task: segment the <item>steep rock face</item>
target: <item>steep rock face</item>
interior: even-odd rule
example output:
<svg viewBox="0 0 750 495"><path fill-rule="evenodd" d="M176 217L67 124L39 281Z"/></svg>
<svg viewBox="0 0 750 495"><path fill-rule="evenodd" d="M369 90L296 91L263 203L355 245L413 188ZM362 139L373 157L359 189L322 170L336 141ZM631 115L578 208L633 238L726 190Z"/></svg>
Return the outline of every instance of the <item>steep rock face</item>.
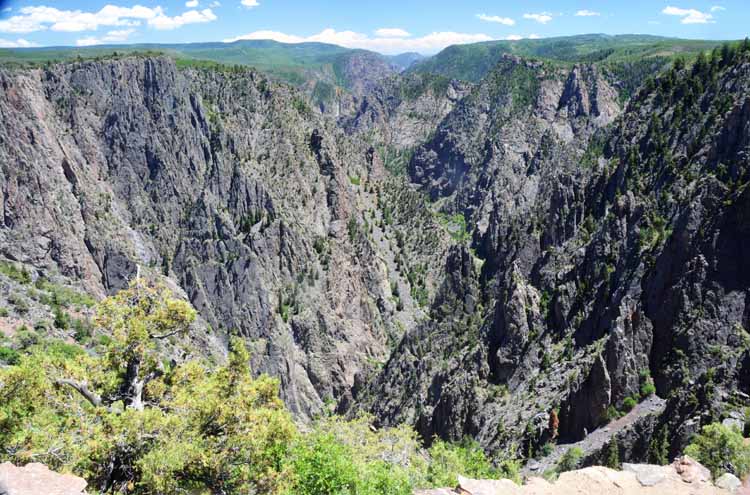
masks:
<svg viewBox="0 0 750 495"><path fill-rule="evenodd" d="M408 150L424 142L443 119L470 90L469 84L429 75L408 74L383 80L369 91L351 98L352 111L340 118L340 124L348 133L374 134L378 141L397 150Z"/></svg>
<svg viewBox="0 0 750 495"><path fill-rule="evenodd" d="M481 270L462 290L449 292L455 305L463 292L481 294L474 311L441 316L434 305L430 324L408 332L379 376L373 380L370 408L383 423L413 421L427 439L436 434L454 440L471 435L492 451L504 449L522 437L523 453L531 452L558 433L562 441L578 441L642 395L653 376L658 395L670 398L662 418L637 441L646 448L624 449L643 459L666 445L672 456L697 428L747 404L747 293L750 281L739 246L747 242L747 180L749 64L745 53L690 69L678 68L649 84L631 101L624 116L617 118L617 93L597 76L597 67L574 67L566 74L540 63L507 58L444 119L433 139L418 149L408 168L412 178L445 210L466 217ZM550 410L559 411L559 432L550 431Z"/></svg>
<svg viewBox="0 0 750 495"><path fill-rule="evenodd" d="M537 438L545 435L550 410L564 401L568 394L587 390L589 371L601 366L596 346L575 348L563 331L549 332L548 319L553 309L549 295L539 287L536 264L551 246L559 245L577 234L584 217L584 189L588 173L577 167L592 135L617 115L616 94L592 67L575 67L569 72L507 56L496 69L448 114L431 140L417 150L409 165L410 175L444 210L467 218L476 251L467 251L477 269L449 292L445 287L436 295L429 323L408 332L379 377L372 383L371 408L383 422L413 421L426 439L436 435L458 440L469 434L489 449L500 449L529 432ZM463 294L474 294L472 306L463 305ZM575 427L581 434L591 420ZM391 396L399 383L398 396ZM608 388L598 392L609 396ZM447 277L453 272L448 264Z"/></svg>
<svg viewBox="0 0 750 495"><path fill-rule="evenodd" d="M357 234L360 217L357 204L364 191L349 180L356 176L366 183L370 171L377 170L359 143L340 134L331 124L313 113L302 96L251 71L230 72L179 70L166 58L128 58L120 60L66 64L44 69L0 72L0 152L3 226L0 230L0 253L41 273L60 273L99 297L123 287L138 269L162 272L176 281L220 339L237 331L253 345L254 368L280 377L285 402L301 416L312 414L327 400L337 400L353 386L355 374L386 355L388 335L399 332L393 320L394 309L381 302L390 298L378 258L367 237Z"/></svg>

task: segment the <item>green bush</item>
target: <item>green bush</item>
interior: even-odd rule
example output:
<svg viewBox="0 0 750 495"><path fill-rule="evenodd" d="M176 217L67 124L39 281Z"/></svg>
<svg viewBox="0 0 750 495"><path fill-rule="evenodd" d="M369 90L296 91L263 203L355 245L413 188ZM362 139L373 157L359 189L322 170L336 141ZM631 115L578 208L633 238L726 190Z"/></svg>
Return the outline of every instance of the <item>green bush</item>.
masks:
<svg viewBox="0 0 750 495"><path fill-rule="evenodd" d="M324 433L317 433L304 438L294 451L292 465L295 476L294 493L301 495L342 495L355 493L358 479L356 470L350 449L338 442L332 434Z"/></svg>
<svg viewBox="0 0 750 495"><path fill-rule="evenodd" d="M638 403L638 402L635 398L631 397L626 397L623 401L623 409L625 412L629 412L634 408L635 408Z"/></svg>
<svg viewBox="0 0 750 495"><path fill-rule="evenodd" d="M583 457L584 453L579 447L572 447L566 451L560 460L557 465L557 472L560 473L577 469Z"/></svg>
<svg viewBox="0 0 750 495"><path fill-rule="evenodd" d="M405 468L382 461L376 461L367 465L361 473L357 483L357 495L411 495L413 491L413 486L409 474Z"/></svg>
<svg viewBox="0 0 750 495"><path fill-rule="evenodd" d="M447 443L437 439L429 450L430 462L427 472L427 479L431 486L455 486L458 481L456 476L460 475L472 478L486 478L495 479L501 477L506 477L512 479L517 479L518 473L514 464L509 462L505 466L508 472L502 472L492 467L481 447L475 441L465 441L461 444L457 445Z"/></svg>
<svg viewBox="0 0 750 495"><path fill-rule="evenodd" d="M15 350L11 348L7 347L0 347L0 362L9 365L16 365L18 362L20 357L19 353Z"/></svg>
<svg viewBox="0 0 750 495"><path fill-rule="evenodd" d="M741 478L750 473L750 446L746 445L741 431L735 427L728 427L718 423L704 426L700 433L695 435L690 444L685 450L686 454L696 459L711 471L715 479L726 472L730 472Z"/></svg>

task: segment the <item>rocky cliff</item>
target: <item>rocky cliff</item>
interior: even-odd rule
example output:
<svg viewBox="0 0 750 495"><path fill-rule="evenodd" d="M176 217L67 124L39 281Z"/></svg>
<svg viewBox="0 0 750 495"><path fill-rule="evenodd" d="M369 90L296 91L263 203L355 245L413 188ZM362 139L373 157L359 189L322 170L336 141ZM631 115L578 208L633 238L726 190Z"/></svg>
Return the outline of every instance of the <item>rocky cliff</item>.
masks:
<svg viewBox="0 0 750 495"><path fill-rule="evenodd" d="M5 258L26 267L34 279L60 276L96 296L117 291L140 269L168 277L181 287L201 314L218 346L229 334L240 333L252 344L256 372L266 371L281 379L284 398L292 409L304 417L345 395L354 383L354 374L387 357L389 340L400 338L391 286L403 283L400 273L389 273L387 263L399 247L376 248L363 213L376 200L369 178L383 173L380 158L369 146L348 137L311 109L303 95L250 70L207 71L179 70L169 58L132 58L64 64L36 70L5 70L0 73L0 150L3 224L0 233L0 251ZM10 305L14 318L25 316ZM409 305L400 312L417 311Z"/></svg>
<svg viewBox="0 0 750 495"><path fill-rule="evenodd" d="M489 451L534 457L548 440L576 442L655 392L667 402L640 424L621 454L624 460L674 454L701 424L730 416L742 422L750 388L750 339L746 299L750 276L741 249L748 240L747 152L750 141L749 53L738 50L686 68L683 64L646 83L627 104L604 65L531 61L508 55L476 86L422 74L387 75L363 82L357 93L335 96L337 111L315 108L304 94L251 70L178 69L170 59L133 57L61 64L38 69L0 70L1 256L27 271L29 281L58 279L98 297L121 288L139 270L171 280L198 309L205 324L193 335L201 348L220 357L228 335L241 334L252 347L254 370L280 377L283 399L302 420L330 406L343 413L371 412L380 424L412 423L426 439L474 437ZM4 322L28 322L44 311L22 311L6 294L24 286L23 278L3 285L10 312Z"/></svg>
<svg viewBox="0 0 750 495"><path fill-rule="evenodd" d="M670 400L661 418L643 426L624 454L635 459L674 455L700 424L739 413L747 403L748 321L745 301L749 279L738 247L747 241L745 223L748 122L747 54L716 56L689 69L681 65L646 85L622 112L616 93L595 66L577 66L566 70L508 57L442 121L433 138L417 150L409 165L410 175L443 211L465 218L473 249L457 248L446 264L447 276L431 308L431 318L407 333L362 401L385 423L412 422L427 439L437 435L457 440L470 435L492 450L515 449L530 457L549 440L577 441L601 425L615 419L653 392Z"/></svg>

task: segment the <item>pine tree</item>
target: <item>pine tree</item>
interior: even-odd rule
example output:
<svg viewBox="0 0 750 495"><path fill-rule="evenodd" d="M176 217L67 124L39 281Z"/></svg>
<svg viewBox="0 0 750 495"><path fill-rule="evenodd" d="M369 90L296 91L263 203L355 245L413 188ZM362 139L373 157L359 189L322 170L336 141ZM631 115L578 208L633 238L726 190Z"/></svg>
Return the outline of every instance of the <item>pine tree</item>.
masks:
<svg viewBox="0 0 750 495"><path fill-rule="evenodd" d="M613 437L607 446L605 463L606 467L617 470L621 468L619 453L619 445L616 437Z"/></svg>

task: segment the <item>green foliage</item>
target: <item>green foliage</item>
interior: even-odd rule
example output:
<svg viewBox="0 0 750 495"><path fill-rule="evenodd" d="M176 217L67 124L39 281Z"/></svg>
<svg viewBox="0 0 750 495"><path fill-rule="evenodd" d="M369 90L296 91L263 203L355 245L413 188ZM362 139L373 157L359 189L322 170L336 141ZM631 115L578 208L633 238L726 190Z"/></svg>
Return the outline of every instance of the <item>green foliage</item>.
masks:
<svg viewBox="0 0 750 495"><path fill-rule="evenodd" d="M463 243L469 241L471 237L467 229L467 225L465 217L461 214L448 215L443 213L437 213L438 220L442 226L446 229L453 239L454 241Z"/></svg>
<svg viewBox="0 0 750 495"><path fill-rule="evenodd" d="M310 434L300 434L278 395L278 382L266 376L251 378L248 351L240 339L232 339L228 363L217 367L197 359L163 365L163 343L186 332L196 313L186 302L174 298L166 288L136 280L129 288L103 301L96 308L95 328L100 337L96 352L60 341L43 341L33 331L23 328L16 333L22 352L0 346L0 361L9 366L0 369L0 461L23 463L33 460L85 477L94 491L142 494L179 493L217 493L407 495L415 488L455 483L458 474L487 478L503 476L518 479L519 464L510 458L494 469L476 443L453 445L437 440L426 455L415 432L408 427L372 429L370 417L347 421L335 417L319 420ZM73 321L79 340L88 340L93 330Z"/></svg>
<svg viewBox="0 0 750 495"><path fill-rule="evenodd" d="M626 397L623 401L622 407L625 412L630 412L638 403L638 401L633 397Z"/></svg>
<svg viewBox="0 0 750 495"><path fill-rule="evenodd" d="M9 347L0 346L0 363L8 365L14 365L18 364L20 358L20 354L15 350Z"/></svg>
<svg viewBox="0 0 750 495"><path fill-rule="evenodd" d="M570 471L577 469L582 459L584 454L582 450L578 447L572 447L567 450L559 461L556 467L557 472L560 473Z"/></svg>
<svg viewBox="0 0 750 495"><path fill-rule="evenodd" d="M503 463L500 469L493 468L482 450L476 442L466 440L462 444L456 445L447 443L437 439L429 450L431 460L427 472L427 480L431 486L456 486L458 475L479 479L495 479L502 477L518 480L520 467L515 460L509 460Z"/></svg>
<svg viewBox="0 0 750 495"><path fill-rule="evenodd" d="M617 470L621 469L621 465L619 453L619 444L616 437L613 437L607 446L606 451L605 466L613 469Z"/></svg>
<svg viewBox="0 0 750 495"><path fill-rule="evenodd" d="M292 464L296 479L294 485L295 493L302 495L339 495L356 493L358 474L352 458L352 454L348 448L335 440L332 434L315 433L306 437L294 451Z"/></svg>
<svg viewBox="0 0 750 495"><path fill-rule="evenodd" d="M4 261L0 261L0 273L21 284L31 284L31 276L24 266L19 269L16 264L10 262Z"/></svg>
<svg viewBox="0 0 750 495"><path fill-rule="evenodd" d="M697 459L702 464L710 470L715 479L726 472L730 472L741 478L750 473L750 446L745 443L742 433L738 428L725 426L719 423L715 423L703 427L700 433L694 436L690 444L685 450L686 454Z"/></svg>
<svg viewBox="0 0 750 495"><path fill-rule="evenodd" d="M713 41L683 40L640 35L627 35L609 36L595 34L537 40L499 41L452 46L410 68L408 72L438 74L447 78L478 82L486 76L504 54L512 54L524 57L536 57L562 64L583 63L598 63L607 67L617 78L625 83L625 89L629 92L639 86L645 77L659 71L670 59L678 55L695 54L717 47L721 42Z"/></svg>
<svg viewBox="0 0 750 495"><path fill-rule="evenodd" d="M652 395L656 393L656 388L653 380L648 369L641 371L640 376L640 394L642 399L645 399Z"/></svg>
<svg viewBox="0 0 750 495"><path fill-rule="evenodd" d="M251 378L248 365L249 356L243 345L234 341L228 365L212 369L200 361L187 361L165 370L161 364L156 342L184 331L196 314L187 303L173 298L166 289L136 281L130 288L102 302L97 309L97 326L112 335L103 355L90 355L78 346L57 342L34 346L11 367L0 371L0 459L21 463L32 459L47 463L51 468L76 472L102 491L118 491L130 486L135 493L182 493L192 490L218 492L260 491L279 494L288 478L283 461L296 430L278 395L278 382L267 377ZM143 386L143 397L129 397L131 388L139 383ZM85 386L91 397L79 391Z"/></svg>
<svg viewBox="0 0 750 495"><path fill-rule="evenodd" d="M670 446L668 434L668 430L666 426L662 426L659 431L651 440L649 444L649 458L652 463L659 465L665 465L669 463L669 452Z"/></svg>
<svg viewBox="0 0 750 495"><path fill-rule="evenodd" d="M87 294L68 287L53 283L43 277L39 277L35 283L35 287L44 293L40 297L40 301L48 305L55 307L60 306L66 308L73 306L80 307L85 307L89 308L94 306L95 300Z"/></svg>

